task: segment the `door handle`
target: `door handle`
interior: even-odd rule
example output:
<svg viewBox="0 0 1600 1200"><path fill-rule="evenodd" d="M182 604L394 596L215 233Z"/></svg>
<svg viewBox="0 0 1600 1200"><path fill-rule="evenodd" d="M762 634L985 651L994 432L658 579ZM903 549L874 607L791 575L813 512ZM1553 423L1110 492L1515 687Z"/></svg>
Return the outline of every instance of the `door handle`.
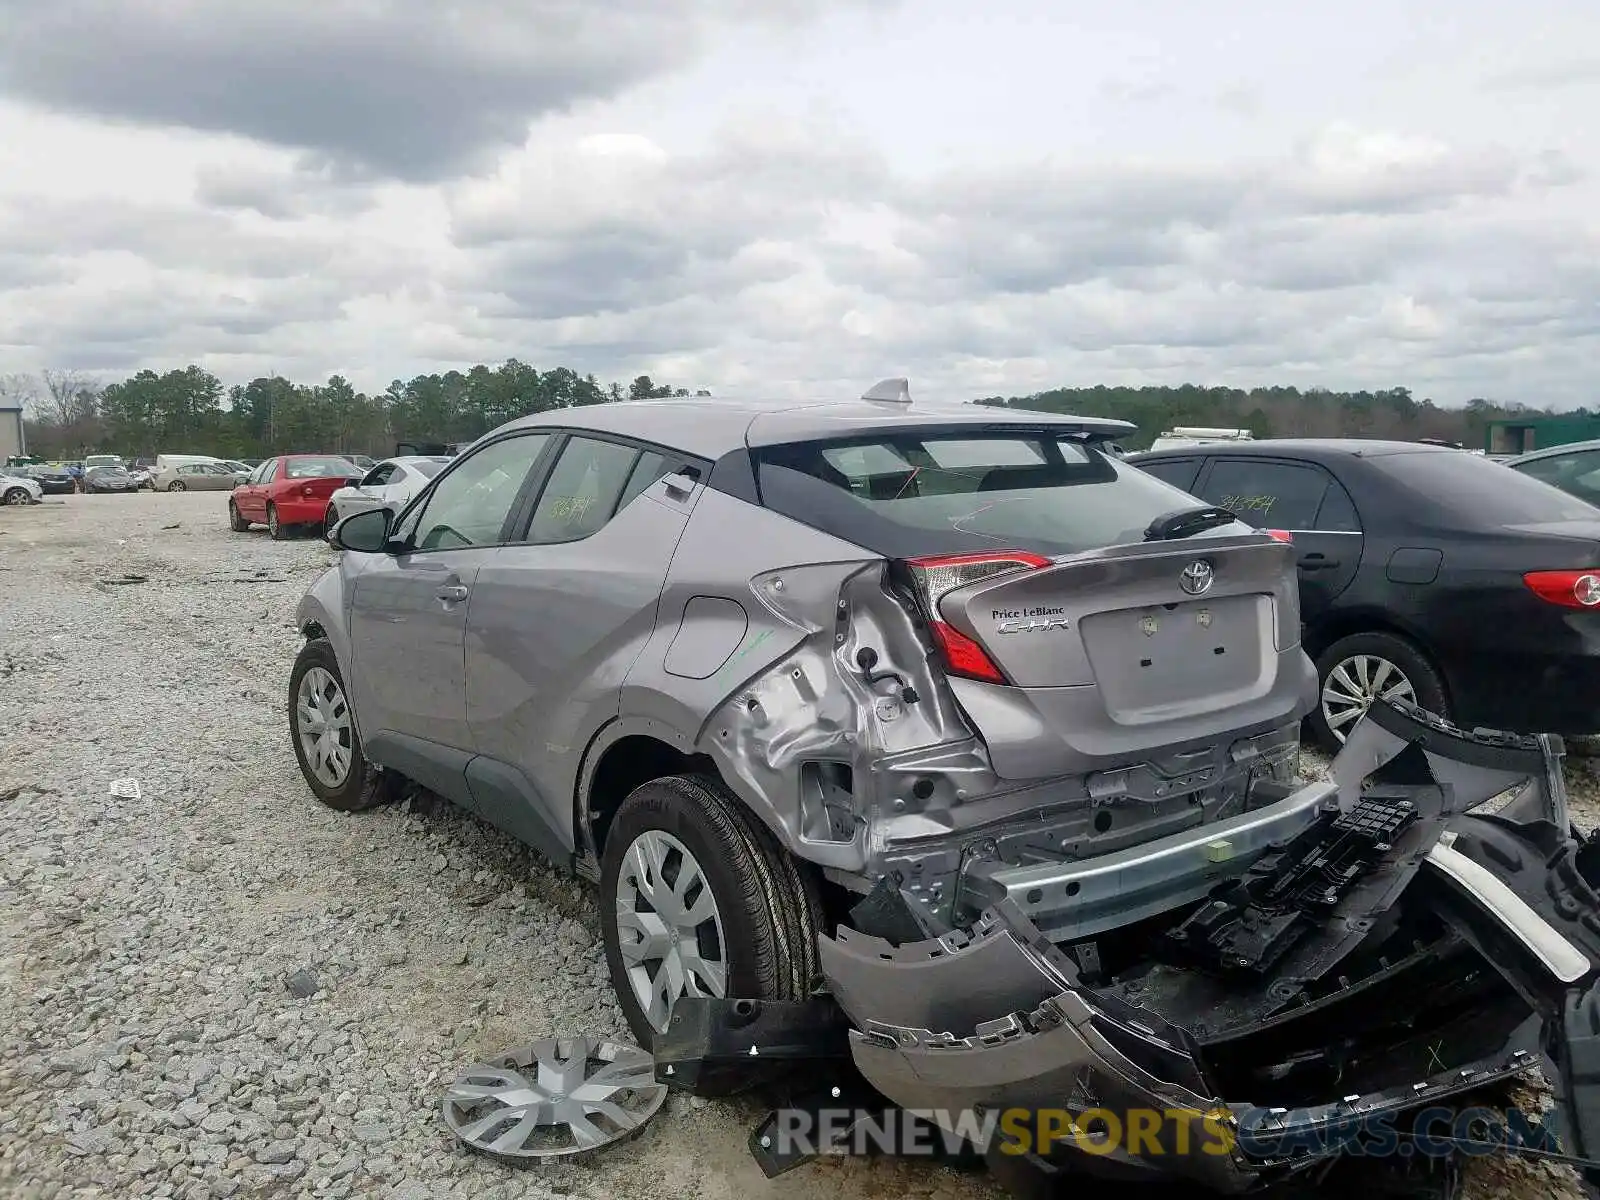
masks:
<svg viewBox="0 0 1600 1200"><path fill-rule="evenodd" d="M1329 558L1324 554L1313 552L1299 557L1298 564L1300 569L1310 571L1331 569L1337 567L1341 564L1338 559Z"/></svg>
<svg viewBox="0 0 1600 1200"><path fill-rule="evenodd" d="M444 601L464 601L468 595L468 587L457 584L440 587L436 592L437 598Z"/></svg>

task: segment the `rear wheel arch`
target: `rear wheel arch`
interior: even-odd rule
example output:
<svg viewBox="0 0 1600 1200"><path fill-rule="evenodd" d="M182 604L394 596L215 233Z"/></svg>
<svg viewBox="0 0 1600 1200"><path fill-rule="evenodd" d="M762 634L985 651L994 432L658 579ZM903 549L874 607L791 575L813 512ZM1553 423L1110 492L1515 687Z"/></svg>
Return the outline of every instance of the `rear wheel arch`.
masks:
<svg viewBox="0 0 1600 1200"><path fill-rule="evenodd" d="M689 742L672 729L657 722L614 722L596 735L586 753L574 798L574 828L580 860L593 864L596 870L612 820L630 793L644 782L675 775L719 775L710 757L697 753Z"/></svg>

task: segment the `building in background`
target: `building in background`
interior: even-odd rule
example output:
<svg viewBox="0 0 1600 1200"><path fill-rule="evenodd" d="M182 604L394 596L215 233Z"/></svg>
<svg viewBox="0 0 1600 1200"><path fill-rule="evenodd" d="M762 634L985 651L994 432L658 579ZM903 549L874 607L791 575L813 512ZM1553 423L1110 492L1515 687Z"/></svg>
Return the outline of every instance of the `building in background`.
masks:
<svg viewBox="0 0 1600 1200"><path fill-rule="evenodd" d="M1516 455L1539 449L1581 441L1600 439L1600 417L1582 411L1561 415L1505 419L1488 422L1485 432L1485 450L1491 455Z"/></svg>
<svg viewBox="0 0 1600 1200"><path fill-rule="evenodd" d="M22 456L27 454L24 429L23 410L20 406L0 406L0 464L13 456Z"/></svg>

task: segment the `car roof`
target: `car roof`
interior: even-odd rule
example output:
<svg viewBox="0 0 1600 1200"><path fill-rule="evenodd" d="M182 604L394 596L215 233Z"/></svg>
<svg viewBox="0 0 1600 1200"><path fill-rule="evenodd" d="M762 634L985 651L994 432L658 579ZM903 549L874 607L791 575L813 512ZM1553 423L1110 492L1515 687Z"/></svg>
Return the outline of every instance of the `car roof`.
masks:
<svg viewBox="0 0 1600 1200"><path fill-rule="evenodd" d="M1262 456L1283 455L1313 459L1328 459L1344 457L1374 457L1406 453L1433 454L1471 454L1466 450L1411 441L1349 438L1283 438L1184 446L1136 453L1128 456L1135 463L1143 459L1192 457L1198 455L1215 456Z"/></svg>
<svg viewBox="0 0 1600 1200"><path fill-rule="evenodd" d="M1514 465L1560 455L1566 453L1600 450L1600 439L1587 440L1557 445L1531 451L1505 459L1505 465Z"/></svg>
<svg viewBox="0 0 1600 1200"><path fill-rule="evenodd" d="M1110 435L1130 433L1138 427L1126 421L958 403L945 404L882 400L820 401L743 399L693 397L625 401L542 412L510 422L493 432L520 428L571 427L638 438L710 459L747 447L938 425L980 428L1020 428L1065 427L1098 431Z"/></svg>

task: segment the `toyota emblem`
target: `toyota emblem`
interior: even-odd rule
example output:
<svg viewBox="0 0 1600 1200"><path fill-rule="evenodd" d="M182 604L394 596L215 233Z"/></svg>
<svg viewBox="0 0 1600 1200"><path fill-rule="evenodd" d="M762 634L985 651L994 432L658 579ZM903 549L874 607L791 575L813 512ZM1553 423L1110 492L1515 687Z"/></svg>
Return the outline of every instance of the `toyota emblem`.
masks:
<svg viewBox="0 0 1600 1200"><path fill-rule="evenodd" d="M1180 575L1180 587L1188 594L1197 596L1205 593L1211 588L1214 578L1213 569L1209 563L1203 560L1196 560L1184 568Z"/></svg>

